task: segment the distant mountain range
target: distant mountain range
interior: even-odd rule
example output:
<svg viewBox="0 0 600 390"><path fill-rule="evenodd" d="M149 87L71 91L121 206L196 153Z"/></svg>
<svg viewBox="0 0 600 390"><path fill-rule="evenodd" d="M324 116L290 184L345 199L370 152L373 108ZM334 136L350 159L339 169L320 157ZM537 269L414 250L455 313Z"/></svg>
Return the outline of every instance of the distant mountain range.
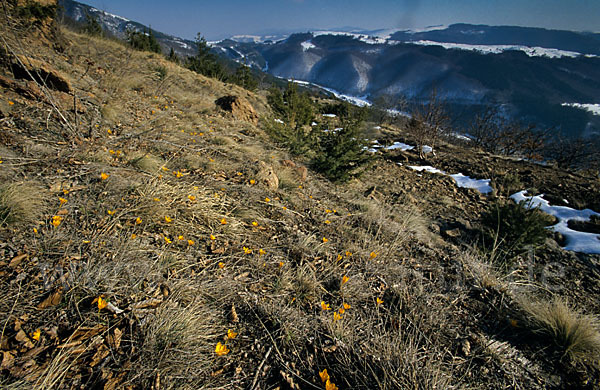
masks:
<svg viewBox="0 0 600 390"><path fill-rule="evenodd" d="M107 33L118 38L125 39L127 30L138 31L146 31L149 27L142 24L95 8L91 6L70 0L57 0L61 9L62 17L70 19L75 22L86 22L88 15L96 19ZM195 42L191 40L181 38L166 34L153 30L155 36L163 49L163 52L168 53L172 47L178 56L183 58L194 55L196 52Z"/></svg>
<svg viewBox="0 0 600 390"><path fill-rule="evenodd" d="M427 100L433 90L446 102L456 117L462 117L462 126L478 111L489 105L499 105L507 115L540 125L560 128L563 133L573 136L589 136L600 131L600 117L594 108L600 108L600 34L582 33L519 27L498 27L458 24L443 28L420 32L402 31L380 31L367 34L363 32L325 31L295 34L277 42L256 38L251 41L225 40L213 45L223 54L237 61L247 63L279 77L304 81L327 87L340 93L373 101L379 96L386 95L405 98L413 102Z"/></svg>
<svg viewBox="0 0 600 390"><path fill-rule="evenodd" d="M589 136L600 133L600 34L522 27L455 24L447 27L436 27L420 31L380 30L318 31L288 35L272 34L264 36L246 35L211 43L216 53L232 60L252 66L277 77L315 84L348 96L359 97L364 101L375 101L380 95L406 99L409 103L421 102L428 99L433 90L443 99L460 125L466 124L475 113L491 105L498 106L505 115L542 126L555 127L570 136ZM123 37L127 29L142 30L145 26L70 0L60 0L66 16L77 21L85 20L86 14L92 15L112 34ZM166 53L172 48L181 57L195 54L194 42L156 32L157 38Z"/></svg>

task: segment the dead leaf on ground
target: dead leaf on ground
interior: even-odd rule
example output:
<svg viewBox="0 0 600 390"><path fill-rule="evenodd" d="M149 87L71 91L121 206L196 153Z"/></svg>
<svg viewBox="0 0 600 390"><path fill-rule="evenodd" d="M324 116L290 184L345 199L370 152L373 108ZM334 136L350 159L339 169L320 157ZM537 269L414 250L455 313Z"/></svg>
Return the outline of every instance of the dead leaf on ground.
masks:
<svg viewBox="0 0 600 390"><path fill-rule="evenodd" d="M118 350L120 347L120 345L123 333L119 328L115 328L113 335L108 335L107 340L109 344L113 349Z"/></svg>
<svg viewBox="0 0 600 390"><path fill-rule="evenodd" d="M15 256L10 262L9 267L13 269L15 269L22 261L28 257L28 254L20 254L22 255Z"/></svg>
<svg viewBox="0 0 600 390"><path fill-rule="evenodd" d="M102 360L108 356L110 352L108 348L103 344L101 344L92 358L92 360L90 363L90 367L94 367L99 364Z"/></svg>
<svg viewBox="0 0 600 390"><path fill-rule="evenodd" d="M77 340L78 341L84 341L105 331L108 328L104 325L100 325L100 324L93 327L81 327L74 331L71 337L68 338L68 340L73 341Z"/></svg>
<svg viewBox="0 0 600 390"><path fill-rule="evenodd" d="M34 348L29 351L23 355L23 357L28 358L34 358L46 349L47 347L40 346L35 348Z"/></svg>
<svg viewBox="0 0 600 390"><path fill-rule="evenodd" d="M5 350L9 349L9 346L8 337L1 335L0 336L0 348L1 350Z"/></svg>
<svg viewBox="0 0 600 390"><path fill-rule="evenodd" d="M2 354L3 354L2 361L0 365L0 370L5 370L9 369L13 366L14 362L14 357L16 353L16 351L3 351Z"/></svg>
<svg viewBox="0 0 600 390"><path fill-rule="evenodd" d="M37 308L38 310L42 310L49 307L58 305L60 302L62 298L62 288L59 288L48 296L45 300L38 304Z"/></svg>
<svg viewBox="0 0 600 390"><path fill-rule="evenodd" d="M140 302L138 302L132 305L132 309L137 309L154 308L158 307L163 301L162 299L151 298Z"/></svg>
<svg viewBox="0 0 600 390"><path fill-rule="evenodd" d="M30 342L29 338L25 332L21 329L20 329L15 336L15 340L21 343Z"/></svg>

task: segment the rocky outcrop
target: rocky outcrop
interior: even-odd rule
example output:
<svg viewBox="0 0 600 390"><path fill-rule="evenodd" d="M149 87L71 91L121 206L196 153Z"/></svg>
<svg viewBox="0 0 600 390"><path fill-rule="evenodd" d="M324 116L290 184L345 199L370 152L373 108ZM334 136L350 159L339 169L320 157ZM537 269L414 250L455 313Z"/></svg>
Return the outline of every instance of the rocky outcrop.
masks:
<svg viewBox="0 0 600 390"><path fill-rule="evenodd" d="M61 92L70 93L73 91L69 81L59 72L46 63L38 60L22 56L18 56L11 64L11 69L15 78L32 80L45 85L50 88Z"/></svg>
<svg viewBox="0 0 600 390"><path fill-rule="evenodd" d="M282 166L292 168L297 174L299 178L299 180L303 182L306 181L308 175L308 171L306 167L295 163L291 160L283 160L279 162Z"/></svg>
<svg viewBox="0 0 600 390"><path fill-rule="evenodd" d="M224 110L231 113L235 119L248 122L257 125L259 117L258 115L250 103L245 98L237 96L230 95L224 96L216 100L215 104Z"/></svg>
<svg viewBox="0 0 600 390"><path fill-rule="evenodd" d="M279 186L279 180L272 166L267 164L261 160L259 163L259 170L257 174L257 178L259 183L270 189L277 189Z"/></svg>

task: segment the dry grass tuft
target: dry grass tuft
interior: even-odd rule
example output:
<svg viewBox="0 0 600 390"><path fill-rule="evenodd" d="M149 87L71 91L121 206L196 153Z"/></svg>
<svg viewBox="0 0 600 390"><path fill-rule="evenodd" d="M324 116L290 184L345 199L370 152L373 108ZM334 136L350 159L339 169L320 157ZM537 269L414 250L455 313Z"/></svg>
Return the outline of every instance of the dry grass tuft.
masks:
<svg viewBox="0 0 600 390"><path fill-rule="evenodd" d="M188 293L193 284L189 283L180 290L175 290L169 300L144 321L144 325L139 336L142 340L140 356L129 380L135 383L145 383L150 386L158 373L168 388L197 388L210 382L210 373L214 370L215 348L216 342L222 339L227 328L217 305L208 305L200 299L196 291L203 291L205 295L215 295L217 286L213 282L204 283L195 290L195 297L191 302L186 302Z"/></svg>
<svg viewBox="0 0 600 390"><path fill-rule="evenodd" d="M146 153L144 154L140 154L134 155L130 162L134 166L138 169L146 173L152 174L156 174L160 171L161 167L165 166L165 162L162 158L155 156L151 154Z"/></svg>
<svg viewBox="0 0 600 390"><path fill-rule="evenodd" d="M593 316L585 315L569 306L565 301L557 297L549 302L540 301L534 302L522 298L520 304L528 316L527 321L532 331L548 338L551 343L556 347L563 357L567 356L575 361L582 361L597 360L600 355L600 335L597 321Z"/></svg>
<svg viewBox="0 0 600 390"><path fill-rule="evenodd" d="M13 183L0 186L0 225L5 224L24 224L34 222L41 214L47 204L47 200L45 197L48 193L38 183L32 182L21 182L17 183Z"/></svg>

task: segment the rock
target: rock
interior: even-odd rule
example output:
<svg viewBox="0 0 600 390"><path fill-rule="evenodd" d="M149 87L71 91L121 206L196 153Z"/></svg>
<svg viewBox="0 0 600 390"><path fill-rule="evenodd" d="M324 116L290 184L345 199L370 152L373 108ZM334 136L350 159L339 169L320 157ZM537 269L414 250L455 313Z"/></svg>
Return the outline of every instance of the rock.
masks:
<svg viewBox="0 0 600 390"><path fill-rule="evenodd" d="M215 104L224 110L232 113L233 117L238 120L245 121L257 125L259 117L258 115L252 106L245 98L237 96L230 95L219 98L215 102Z"/></svg>
<svg viewBox="0 0 600 390"><path fill-rule="evenodd" d="M308 173L308 171L306 167L304 166L298 166L296 169L300 178L300 179L302 182L306 181Z"/></svg>
<svg viewBox="0 0 600 390"><path fill-rule="evenodd" d="M453 228L455 229L451 229L445 230L443 232L444 236L448 237L449 238L456 238L461 236L461 232L459 228Z"/></svg>
<svg viewBox="0 0 600 390"><path fill-rule="evenodd" d="M289 160L282 160L280 161L281 165L292 168L296 168L296 164L293 161Z"/></svg>
<svg viewBox="0 0 600 390"><path fill-rule="evenodd" d="M258 182L271 189L277 189L279 186L279 180L272 166L265 163L262 160L259 164L259 171L257 175Z"/></svg>
<svg viewBox="0 0 600 390"><path fill-rule="evenodd" d="M23 79L32 80L45 85L52 89L67 93L72 93L72 88L69 81L63 75L48 64L38 60L23 56L18 56L16 60L11 65L11 69L16 79Z"/></svg>
<svg viewBox="0 0 600 390"><path fill-rule="evenodd" d="M472 228L471 222L467 220L462 218L458 218L456 222L460 225L459 226L463 228L463 230L471 230Z"/></svg>
<svg viewBox="0 0 600 390"><path fill-rule="evenodd" d="M10 79L6 77L0 76L0 85L4 88L9 89L14 91L18 94L28 99L35 100L44 100L44 94L37 85L37 84L32 81L27 82L25 86L20 85L19 83L14 80Z"/></svg>

